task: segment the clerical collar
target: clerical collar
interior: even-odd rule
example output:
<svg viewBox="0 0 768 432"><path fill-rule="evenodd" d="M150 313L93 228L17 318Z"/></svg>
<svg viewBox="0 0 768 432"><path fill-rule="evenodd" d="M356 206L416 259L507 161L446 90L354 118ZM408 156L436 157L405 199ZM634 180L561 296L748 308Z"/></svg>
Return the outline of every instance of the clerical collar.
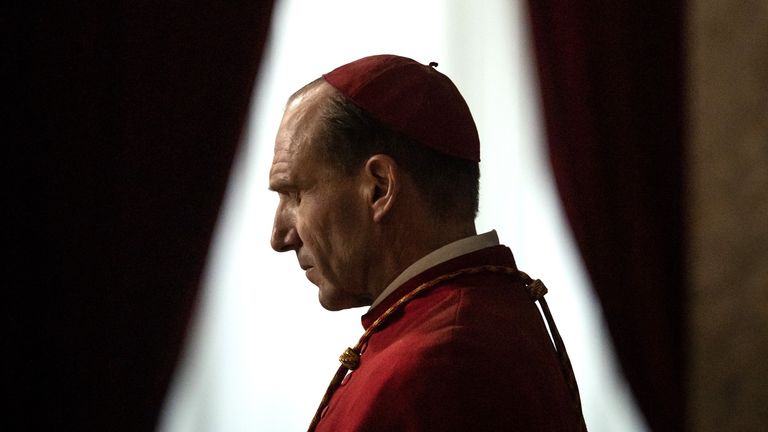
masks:
<svg viewBox="0 0 768 432"><path fill-rule="evenodd" d="M451 259L489 247L499 245L499 240L496 231L494 230L480 235L475 235L460 239L439 248L435 250L416 261L408 267L387 286L380 294L371 305L371 310L404 283L426 270Z"/></svg>

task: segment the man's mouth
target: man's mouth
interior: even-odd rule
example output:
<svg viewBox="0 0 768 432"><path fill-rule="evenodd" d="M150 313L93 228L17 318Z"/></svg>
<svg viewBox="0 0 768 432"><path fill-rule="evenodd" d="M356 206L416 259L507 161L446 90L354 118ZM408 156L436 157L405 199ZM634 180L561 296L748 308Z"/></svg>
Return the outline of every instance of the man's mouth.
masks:
<svg viewBox="0 0 768 432"><path fill-rule="evenodd" d="M301 265L302 270L306 271L305 272L305 276L312 281L310 275L314 273L314 266L308 265Z"/></svg>
<svg viewBox="0 0 768 432"><path fill-rule="evenodd" d="M314 266L302 266L302 268L305 272L305 276L312 284L317 285L318 281L316 280L317 274L316 276L316 271Z"/></svg>

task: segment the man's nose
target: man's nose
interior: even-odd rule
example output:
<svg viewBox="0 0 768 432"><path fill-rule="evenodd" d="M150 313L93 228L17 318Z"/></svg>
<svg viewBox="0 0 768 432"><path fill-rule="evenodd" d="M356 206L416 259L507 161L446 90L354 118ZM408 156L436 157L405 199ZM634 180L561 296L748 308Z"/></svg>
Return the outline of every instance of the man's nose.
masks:
<svg viewBox="0 0 768 432"><path fill-rule="evenodd" d="M292 250L297 250L301 245L301 240L294 225L287 223L279 217L276 217L274 222L271 239L271 245L274 250L278 252L284 252Z"/></svg>

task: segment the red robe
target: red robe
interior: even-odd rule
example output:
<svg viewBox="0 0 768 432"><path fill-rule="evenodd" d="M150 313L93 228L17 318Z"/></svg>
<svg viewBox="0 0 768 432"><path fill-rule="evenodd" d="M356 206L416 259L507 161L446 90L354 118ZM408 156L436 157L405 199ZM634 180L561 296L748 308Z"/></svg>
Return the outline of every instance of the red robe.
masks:
<svg viewBox="0 0 768 432"><path fill-rule="evenodd" d="M480 273L449 280L424 292L409 302L372 336L362 350L359 368L349 373L333 395L316 428L316 432L378 431L576 431L580 423L544 323L534 302L530 299L522 282L504 274ZM436 266L411 279L361 318L365 328L401 297L423 283L454 270L488 264L516 267L511 251L506 246L494 246L461 256Z"/></svg>

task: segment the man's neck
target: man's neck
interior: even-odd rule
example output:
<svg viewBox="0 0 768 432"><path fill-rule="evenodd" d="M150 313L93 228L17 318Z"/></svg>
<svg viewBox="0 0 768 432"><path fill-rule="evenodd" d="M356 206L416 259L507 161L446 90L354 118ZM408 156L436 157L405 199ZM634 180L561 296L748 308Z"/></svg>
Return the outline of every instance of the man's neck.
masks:
<svg viewBox="0 0 768 432"><path fill-rule="evenodd" d="M447 244L431 252L420 258L406 268L403 272L399 273L373 301L370 307L374 307L401 285L417 275L435 266L452 259L482 249L498 245L499 244L498 237L495 231L491 231L480 235L471 235Z"/></svg>
<svg viewBox="0 0 768 432"><path fill-rule="evenodd" d="M388 245L381 249L381 260L376 264L381 271L376 274L372 274L371 282L369 288L372 299L377 299L385 288L401 273L419 259L440 248L457 240L476 235L474 222L461 224L453 223L436 223L426 227L417 228L412 230L401 230L388 241L381 243Z"/></svg>

